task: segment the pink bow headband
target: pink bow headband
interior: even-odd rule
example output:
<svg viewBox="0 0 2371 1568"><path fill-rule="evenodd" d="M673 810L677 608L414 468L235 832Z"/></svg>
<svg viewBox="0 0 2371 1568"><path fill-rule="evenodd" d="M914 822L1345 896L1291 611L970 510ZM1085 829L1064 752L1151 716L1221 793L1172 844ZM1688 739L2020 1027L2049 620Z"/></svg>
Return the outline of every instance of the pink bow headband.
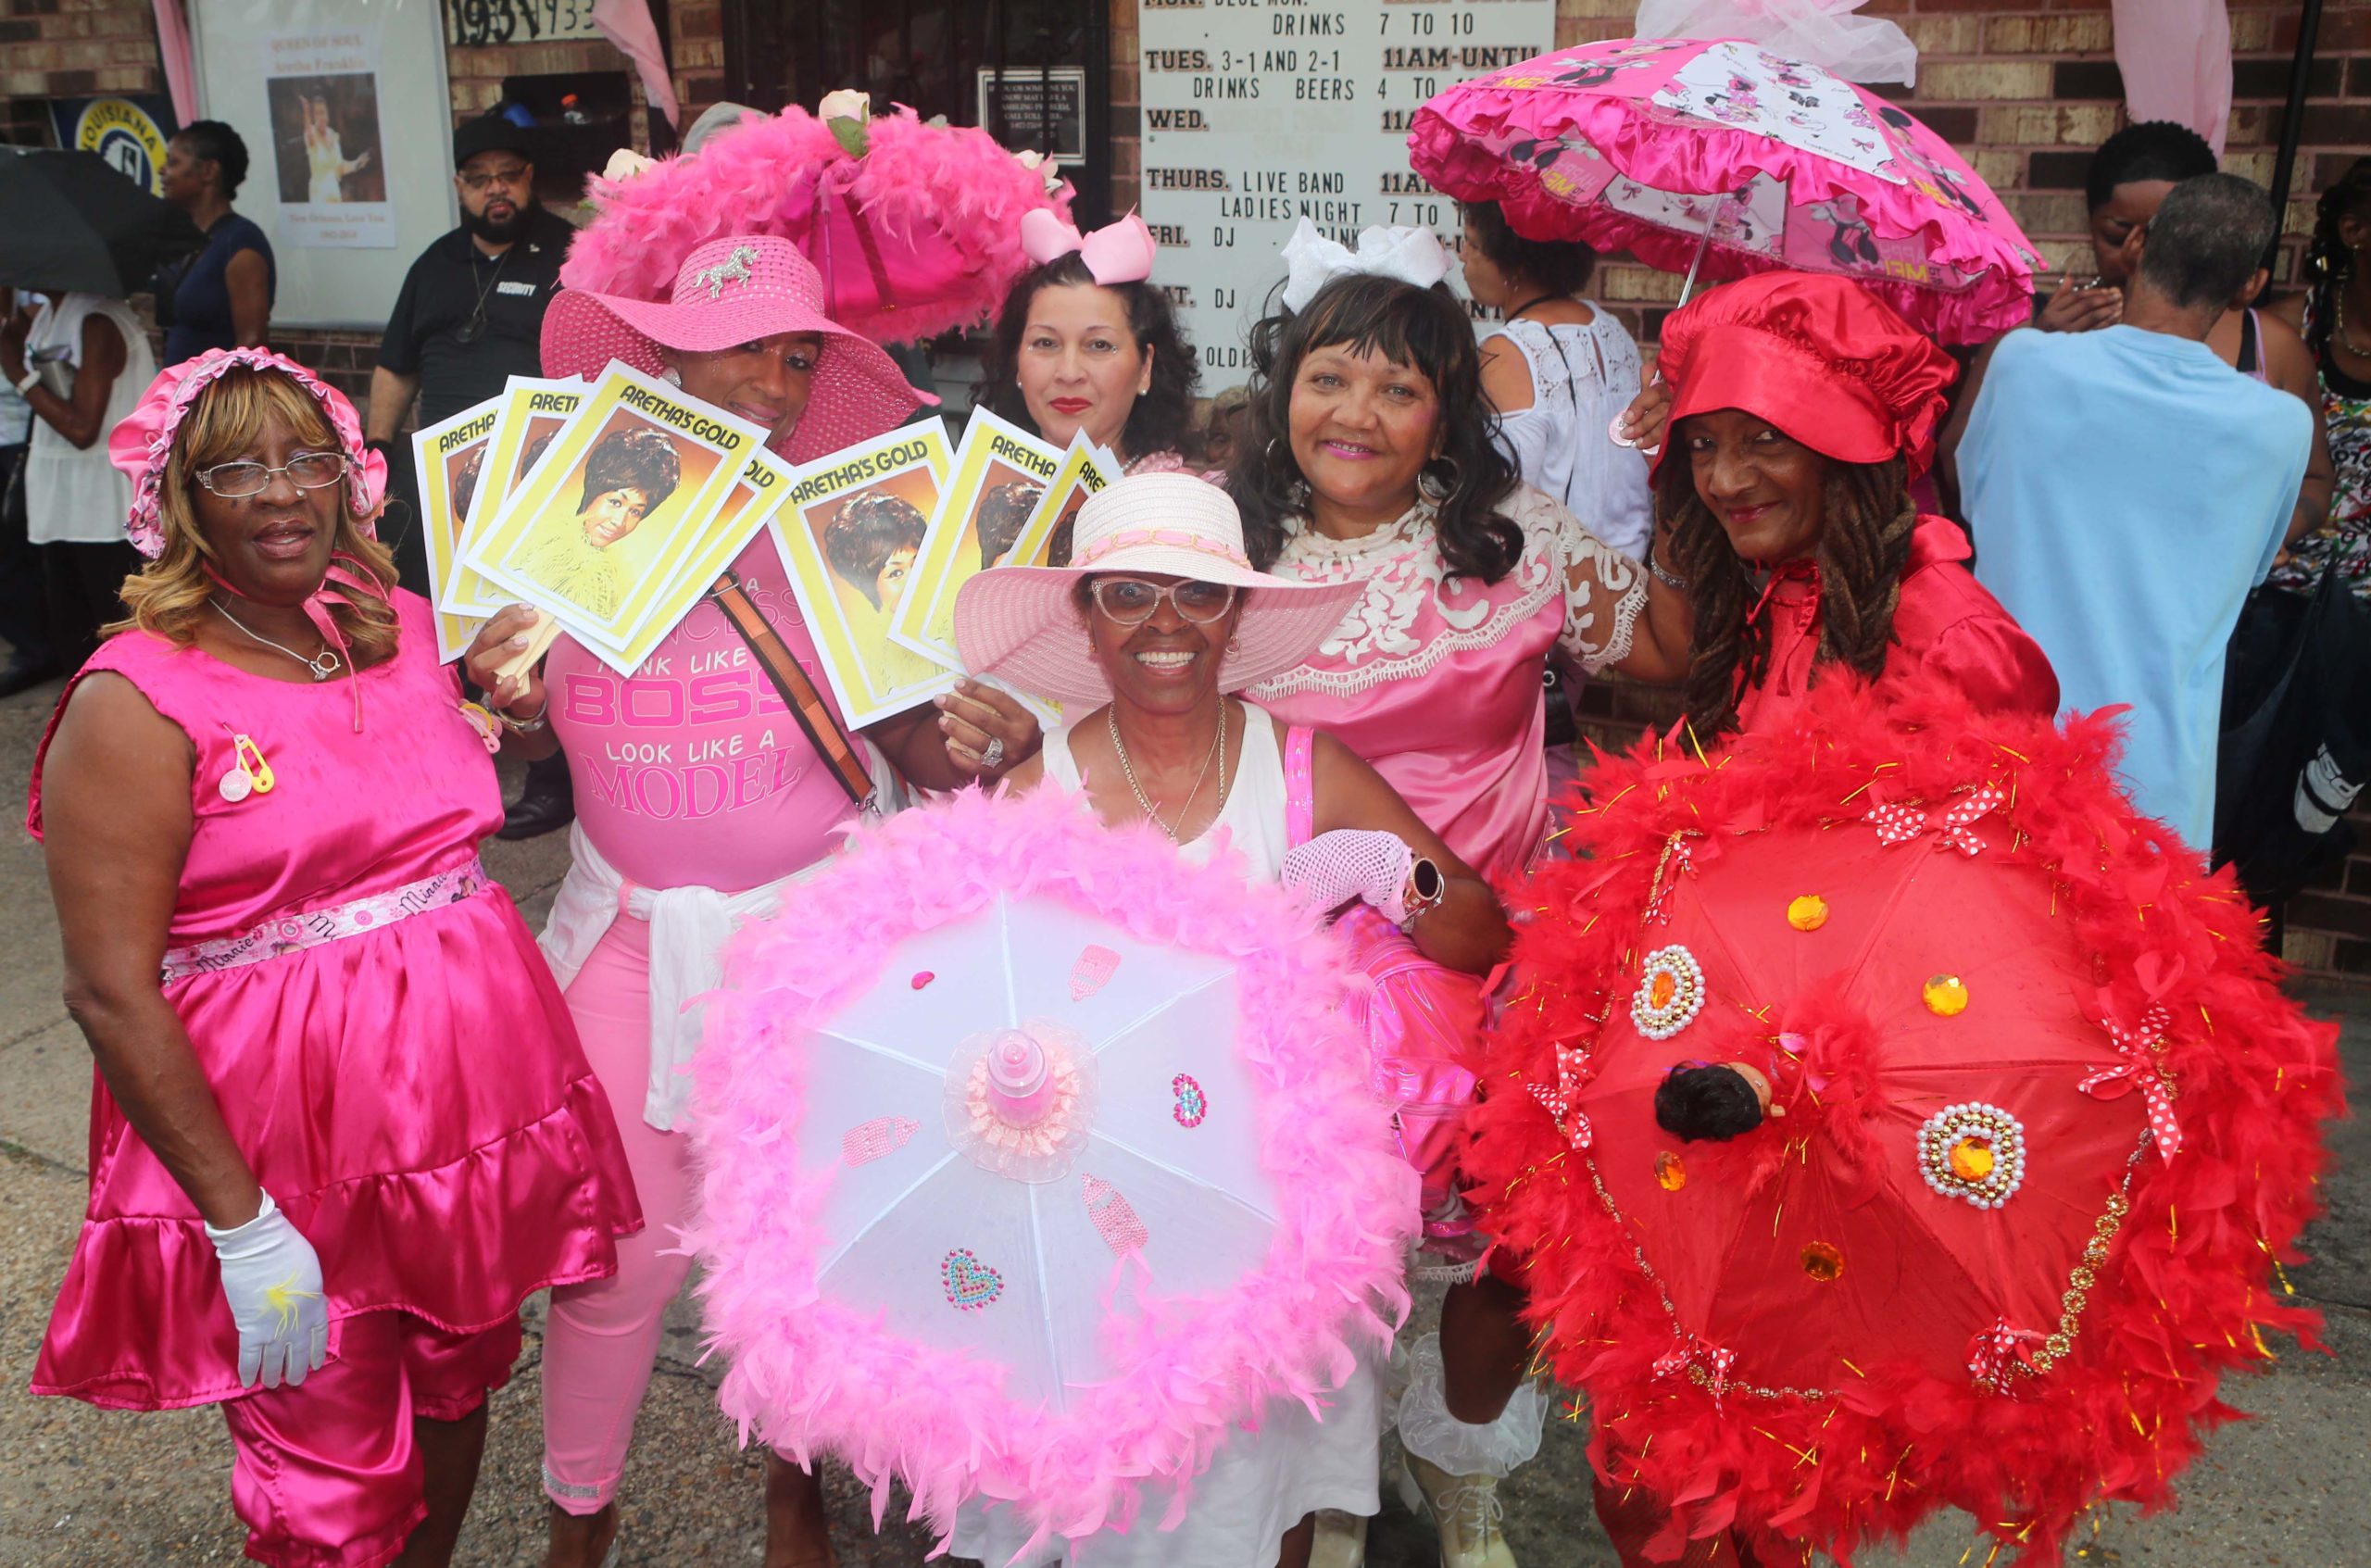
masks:
<svg viewBox="0 0 2371 1568"><path fill-rule="evenodd" d="M1035 264L1045 265L1073 253L1080 255L1096 284L1106 286L1149 280L1158 246L1148 226L1135 212L1085 235L1049 208L1034 208L1023 215L1019 229L1023 251Z"/></svg>
<svg viewBox="0 0 2371 1568"><path fill-rule="evenodd" d="M350 467L347 481L349 506L361 533L375 537L375 518L387 483L384 457L365 447L360 421L348 399L300 365L260 346L212 350L160 371L142 396L134 411L110 432L107 446L110 462L131 481L134 496L126 525L131 543L147 558L158 558L166 546L159 509L159 488L180 422L204 388L234 368L278 370L308 391L321 406Z"/></svg>

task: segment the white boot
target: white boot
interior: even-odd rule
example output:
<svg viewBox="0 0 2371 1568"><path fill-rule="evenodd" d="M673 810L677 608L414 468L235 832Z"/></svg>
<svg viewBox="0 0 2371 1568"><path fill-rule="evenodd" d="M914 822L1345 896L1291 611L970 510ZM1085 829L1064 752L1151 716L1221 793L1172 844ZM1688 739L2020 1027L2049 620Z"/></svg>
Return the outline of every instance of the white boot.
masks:
<svg viewBox="0 0 2371 1568"><path fill-rule="evenodd" d="M1426 1336L1409 1348L1406 1365L1408 1382L1398 1404L1397 1425L1405 1458L1400 1479L1400 1494L1412 1512L1420 1508L1431 1517L1440 1537L1442 1568L1518 1568L1500 1529L1502 1507L1496 1494L1499 1482L1536 1455L1544 1425L1546 1402L1534 1384L1519 1386L1498 1420L1484 1426L1459 1422L1446 1408L1443 1368L1437 1336Z"/></svg>
<svg viewBox="0 0 2371 1568"><path fill-rule="evenodd" d="M1516 1561L1500 1530L1503 1509L1496 1494L1499 1477L1487 1474L1451 1475L1413 1454L1404 1454L1399 1482L1400 1498L1411 1512L1421 1512L1430 1517L1439 1537L1441 1568L1517 1568Z"/></svg>
<svg viewBox="0 0 2371 1568"><path fill-rule="evenodd" d="M1309 1568L1363 1568L1368 1518L1336 1510L1322 1510L1318 1514Z"/></svg>

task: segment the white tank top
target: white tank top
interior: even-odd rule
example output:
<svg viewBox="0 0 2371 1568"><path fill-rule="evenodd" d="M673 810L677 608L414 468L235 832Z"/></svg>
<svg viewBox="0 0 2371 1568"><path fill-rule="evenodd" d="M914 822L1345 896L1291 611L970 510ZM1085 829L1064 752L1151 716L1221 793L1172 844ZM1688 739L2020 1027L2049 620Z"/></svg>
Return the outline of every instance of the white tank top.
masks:
<svg viewBox="0 0 2371 1568"><path fill-rule="evenodd" d="M1501 442L1527 483L1564 505L1590 533L1633 558L1642 558L1652 529L1648 462L1640 452L1613 445L1608 428L1637 394L1640 383L1640 354L1624 328L1599 306L1590 322L1547 327L1527 318L1487 328L1483 343L1500 337L1522 353L1534 387L1534 404L1501 419Z"/></svg>
<svg viewBox="0 0 2371 1568"><path fill-rule="evenodd" d="M125 340L126 365L113 384L97 437L88 448L77 448L43 419L33 420L25 470L28 537L33 545L58 543L105 544L124 542L132 497L131 483L109 461L107 433L134 411L157 371L146 333L127 304L87 293L72 293L45 303L32 323L26 348L29 360L43 350L64 345L65 395L70 395L71 376L78 373L83 326L88 316L100 315L113 322Z"/></svg>
<svg viewBox="0 0 2371 1568"><path fill-rule="evenodd" d="M1241 759L1229 759L1235 778L1224 807L1210 829L1180 847L1181 855L1196 865L1208 862L1218 829L1226 829L1232 847L1246 859L1251 880L1272 882L1278 880L1289 844L1286 816L1286 791L1275 722L1263 709L1245 702L1246 720ZM1082 786L1077 762L1069 744L1073 726L1066 725L1048 736L1042 748L1046 777L1068 792L1077 793Z"/></svg>

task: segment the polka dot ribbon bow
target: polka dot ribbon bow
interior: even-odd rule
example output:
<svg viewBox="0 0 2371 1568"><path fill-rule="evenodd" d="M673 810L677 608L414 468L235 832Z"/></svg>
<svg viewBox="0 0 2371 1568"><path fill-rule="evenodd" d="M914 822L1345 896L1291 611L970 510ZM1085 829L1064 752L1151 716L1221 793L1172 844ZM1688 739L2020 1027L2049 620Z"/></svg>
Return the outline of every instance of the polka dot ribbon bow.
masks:
<svg viewBox="0 0 2371 1568"><path fill-rule="evenodd" d="M2115 1040L2123 1061L2089 1074L2078 1086L2082 1092L2102 1099L2117 1098L2138 1087L2146 1098L2151 1133L2161 1155L2168 1160L2182 1148L2182 1135L2173 1110L2174 1089L2170 1076L2161 1070L2156 1055L2163 1047L2169 1017L2162 1005L2151 1005L2136 1030L2126 1031L2111 1017L2101 1018L2101 1024Z"/></svg>
<svg viewBox="0 0 2371 1568"><path fill-rule="evenodd" d="M1997 1385L2004 1381L2013 1371L2031 1372L2034 1348L2044 1343L2044 1336L2037 1332L2014 1328L2004 1317L1971 1338L1967 1364L1969 1372L1976 1381Z"/></svg>
<svg viewBox="0 0 2371 1568"><path fill-rule="evenodd" d="M1657 1360L1652 1370L1656 1377L1662 1378L1682 1374L1692 1369L1700 1369L1705 1373L1709 1387L1716 1399L1725 1394L1737 1352L1713 1344L1690 1332L1685 1336L1676 1347Z"/></svg>
<svg viewBox="0 0 2371 1568"><path fill-rule="evenodd" d="M2006 797L1996 784L1988 784L1973 791L1938 817L1908 804L1881 804L1869 811L1864 819L1875 826L1880 843L1888 847L1914 840L1932 828L1937 834L1937 848L1954 848L1972 858L1983 847L1983 841L1971 830L1972 824L2001 805Z"/></svg>
<svg viewBox="0 0 2371 1568"><path fill-rule="evenodd" d="M1526 1082L1525 1086L1547 1110L1572 1149L1587 1150L1593 1143L1593 1130L1586 1115L1573 1107L1573 1100L1591 1074L1586 1052L1561 1043L1556 1047L1558 1084L1552 1091L1538 1084Z"/></svg>

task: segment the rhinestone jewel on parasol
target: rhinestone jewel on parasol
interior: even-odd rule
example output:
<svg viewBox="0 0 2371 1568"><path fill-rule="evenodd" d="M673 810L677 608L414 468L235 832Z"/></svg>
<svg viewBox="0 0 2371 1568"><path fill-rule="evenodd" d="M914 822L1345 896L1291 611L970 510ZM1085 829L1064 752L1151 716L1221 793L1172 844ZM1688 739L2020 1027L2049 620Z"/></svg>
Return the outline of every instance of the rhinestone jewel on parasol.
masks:
<svg viewBox="0 0 2371 1568"><path fill-rule="evenodd" d="M819 118L795 107L721 131L692 155L665 159L621 179L595 178L588 192L597 216L576 234L560 277L566 287L659 300L667 298L682 258L705 242L728 235L773 234L796 243L824 280L826 312L835 322L881 342L914 342L981 321L1029 264L1019 241L1022 215L1041 207L1067 216L1067 186L1051 195L1041 169L1002 148L985 131L923 120L905 107L875 118Z"/></svg>
<svg viewBox="0 0 2371 1568"><path fill-rule="evenodd" d="M1151 831L1109 833L1072 798L1050 789L1017 798L969 793L867 829L774 920L752 923L730 949L698 1060L703 1214L690 1240L706 1264L705 1321L729 1364L719 1399L746 1436L794 1454L832 1450L873 1487L876 1520L896 1480L942 1531L969 1497L1008 1501L1045 1537L1160 1524L1180 1516L1190 1479L1241 1425L1281 1399L1319 1411L1407 1309L1399 1262L1417 1211L1414 1174L1393 1150L1388 1108L1364 1094L1365 1047L1339 1022L1344 955L1279 888L1247 885L1235 857L1192 867Z"/></svg>
<svg viewBox="0 0 2371 1568"><path fill-rule="evenodd" d="M1940 137L1899 107L1824 69L1736 41L1618 39L1556 52L1467 81L1434 97L1416 113L1409 138L1412 169L1438 190L1461 201L1499 200L1512 228L1528 238L1580 240L1602 251L1629 250L1651 267L1722 280L1775 268L1843 273L1871 289L1911 322L1948 344L1978 344L2029 320L2037 254L1995 194Z"/></svg>
<svg viewBox="0 0 2371 1568"><path fill-rule="evenodd" d="M2262 1329L2311 1336L2319 1319L2289 1300L2285 1275L2325 1155L2321 1123L2340 1107L2333 1034L2287 1000L2236 884L2131 809L2112 783L2113 718L2041 721L1976 715L1955 689L1914 677L1891 710L1832 671L1789 730L1737 739L1708 760L1671 737L1596 767L1571 836L1580 856L1534 878L1513 961L1520 979L1487 1045L1485 1100L1469 1161L1487 1228L1521 1257L1547 1363L1593 1408L1592 1461L1616 1492L1638 1488L1675 1510L1651 1547L1659 1561L1733 1526L1779 1562L1896 1537L1942 1505L1964 1508L2023 1564L2052 1563L2082 1509L2106 1499L2158 1505L2224 1409L2213 1398L2223 1372L2269 1357ZM1655 1090L1675 1065L1741 1061L1770 1077L1775 1113L1735 1139L1682 1141L1657 1125Z"/></svg>

